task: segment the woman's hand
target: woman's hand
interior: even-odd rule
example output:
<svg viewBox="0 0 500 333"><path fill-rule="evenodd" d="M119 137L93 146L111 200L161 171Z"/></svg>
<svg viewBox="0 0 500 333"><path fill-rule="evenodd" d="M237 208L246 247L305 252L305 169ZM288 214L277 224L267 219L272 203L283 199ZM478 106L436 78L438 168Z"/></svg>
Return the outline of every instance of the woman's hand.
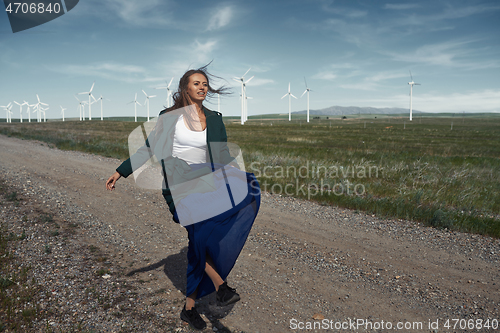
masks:
<svg viewBox="0 0 500 333"><path fill-rule="evenodd" d="M106 182L106 189L111 191L115 188L115 184L118 179L122 177L121 176L118 172L115 172Z"/></svg>

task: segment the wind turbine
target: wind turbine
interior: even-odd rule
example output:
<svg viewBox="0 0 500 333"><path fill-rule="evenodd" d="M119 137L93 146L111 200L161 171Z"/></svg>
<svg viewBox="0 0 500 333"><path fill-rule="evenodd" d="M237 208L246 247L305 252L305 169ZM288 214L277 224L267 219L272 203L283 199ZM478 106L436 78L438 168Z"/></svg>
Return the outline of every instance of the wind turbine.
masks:
<svg viewBox="0 0 500 333"><path fill-rule="evenodd" d="M415 83L413 80L412 75L410 70L409 73L410 71L411 82L407 83L410 85L410 119L408 120L412 121L412 91L413 85L420 85L419 83Z"/></svg>
<svg viewBox="0 0 500 333"><path fill-rule="evenodd" d="M292 94L291 95L290 88L290 84L289 82L288 93L284 95L281 99L282 99L288 95L289 97L289 121L291 121L291 97L295 98L296 99L298 98L296 97Z"/></svg>
<svg viewBox="0 0 500 333"><path fill-rule="evenodd" d="M10 124L12 121L12 116L13 112L11 111L12 107L12 105L8 105L10 106L6 108L8 121Z"/></svg>
<svg viewBox="0 0 500 333"><path fill-rule="evenodd" d="M244 122L246 122L248 118L247 105L246 89L246 85L254 76L253 76L247 80L248 81L243 82L243 90L245 99L244 110Z"/></svg>
<svg viewBox="0 0 500 333"><path fill-rule="evenodd" d="M244 99L245 93L245 86L253 77L253 76L248 80L245 82L244 78L246 74L250 71L251 68L249 68L242 77L234 77L233 80L241 83L241 97L242 95L241 102L241 124L243 125L246 120L245 117L245 97Z"/></svg>
<svg viewBox="0 0 500 333"><path fill-rule="evenodd" d="M5 106L0 106L0 107L4 108L4 109L6 112L6 121L8 124L9 120L9 114L10 110L9 112L10 109L8 109L12 106L12 102L9 102L9 104Z"/></svg>
<svg viewBox="0 0 500 333"><path fill-rule="evenodd" d="M31 122L31 119L30 108L35 106L35 104L31 105L27 102L25 100L23 104L26 103L27 105L27 111L29 122Z"/></svg>
<svg viewBox="0 0 500 333"><path fill-rule="evenodd" d="M8 124L9 120L9 108L11 107L12 103L13 102L9 102L9 104L5 106L0 106L0 107L4 108L5 111L6 109L6 121Z"/></svg>
<svg viewBox="0 0 500 333"><path fill-rule="evenodd" d="M174 77L173 76L168 84L166 80L165 79L165 83L167 83L167 86L165 86L154 88L155 89L166 89L167 91L167 107L168 109L171 105L170 104L172 93L170 89L170 87L173 81Z"/></svg>
<svg viewBox="0 0 500 333"><path fill-rule="evenodd" d="M103 98L101 94L100 98L98 98L95 102L99 101L100 99L101 103L101 121L103 121ZM108 98L107 100L109 100Z"/></svg>
<svg viewBox="0 0 500 333"><path fill-rule="evenodd" d="M137 122L137 105L138 103L141 107L142 105L138 102L137 101L137 94L136 92L134 101L130 101L132 102L127 103L127 105L133 103L134 103L135 115L135 122Z"/></svg>
<svg viewBox="0 0 500 333"><path fill-rule="evenodd" d="M90 104L86 101L82 101L81 104L82 104L81 108L82 112L82 117L84 121L85 119L85 113L84 109L85 105L89 105Z"/></svg>
<svg viewBox="0 0 500 333"><path fill-rule="evenodd" d="M65 121L64 112L66 109L67 108L63 108L60 104L62 116L63 120L63 123Z"/></svg>
<svg viewBox="0 0 500 333"><path fill-rule="evenodd" d="M40 111L41 113L42 111L43 115L44 120L42 121L46 122L46 113L45 111L49 109L49 107L45 108L42 108L41 106Z"/></svg>
<svg viewBox="0 0 500 333"><path fill-rule="evenodd" d="M307 83L305 78L304 76L305 86L306 84L306 89L302 95L301 94L301 98L306 92L307 94L307 122L309 122L309 92L312 90L308 88Z"/></svg>
<svg viewBox="0 0 500 333"><path fill-rule="evenodd" d="M79 103L78 109L80 114L80 121L85 120L84 111L84 102L80 101L76 96L75 94L74 96L75 98ZM83 118L82 116L83 113Z"/></svg>
<svg viewBox="0 0 500 333"><path fill-rule="evenodd" d="M91 101L91 96L94 100L94 102L96 101L95 97L92 95L92 91L95 84L95 80L91 87L89 91L90 92L83 92L78 94L88 94L89 96L89 103L88 101L89 109L89 120L91 120L91 106L92 102Z"/></svg>
<svg viewBox="0 0 500 333"><path fill-rule="evenodd" d="M44 105L48 107L50 105L41 102L39 97L40 96L36 95L37 97L38 103L35 104L35 108L34 112L37 111L37 121L40 122L41 122L41 105Z"/></svg>
<svg viewBox="0 0 500 333"><path fill-rule="evenodd" d="M16 101L14 101L14 103L20 106L20 123L24 122L23 121L22 114L22 106L26 103L23 103L21 104Z"/></svg>
<svg viewBox="0 0 500 333"><path fill-rule="evenodd" d="M146 97L146 99L144 103L145 105L147 102L147 121L149 121L149 99L155 97L156 97L156 95L148 96L146 92L143 90L142 90Z"/></svg>

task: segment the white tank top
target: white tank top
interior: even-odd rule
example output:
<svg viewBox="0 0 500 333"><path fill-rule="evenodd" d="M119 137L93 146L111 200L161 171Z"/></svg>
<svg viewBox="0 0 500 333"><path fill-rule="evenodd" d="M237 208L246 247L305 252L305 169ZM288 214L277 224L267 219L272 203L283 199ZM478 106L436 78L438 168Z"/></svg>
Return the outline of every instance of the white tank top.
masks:
<svg viewBox="0 0 500 333"><path fill-rule="evenodd" d="M189 164L206 163L207 146L206 139L206 129L200 132L198 131L192 131L185 126L183 115L180 115L175 128L173 147L172 155L187 162Z"/></svg>

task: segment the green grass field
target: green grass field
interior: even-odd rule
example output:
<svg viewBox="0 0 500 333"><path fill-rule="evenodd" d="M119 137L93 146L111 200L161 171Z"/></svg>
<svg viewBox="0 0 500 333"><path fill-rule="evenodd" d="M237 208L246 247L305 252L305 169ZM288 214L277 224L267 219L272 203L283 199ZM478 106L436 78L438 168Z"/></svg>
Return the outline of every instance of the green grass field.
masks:
<svg viewBox="0 0 500 333"><path fill-rule="evenodd" d="M272 115L253 117L242 127L235 118L225 119L229 140L242 148L247 170L256 174L263 189L276 194L291 195L317 201L325 205L331 204L385 216L411 219L433 226L500 237L500 118L497 114L484 117L439 115L432 117L423 117L418 113L412 122L402 117L383 115L368 115L364 118L350 116L346 119L321 117L306 124L304 115L288 123L288 115ZM79 150L124 159L128 157L127 136L139 123L124 121L108 121L25 123L0 124L0 134L45 141L62 149Z"/></svg>

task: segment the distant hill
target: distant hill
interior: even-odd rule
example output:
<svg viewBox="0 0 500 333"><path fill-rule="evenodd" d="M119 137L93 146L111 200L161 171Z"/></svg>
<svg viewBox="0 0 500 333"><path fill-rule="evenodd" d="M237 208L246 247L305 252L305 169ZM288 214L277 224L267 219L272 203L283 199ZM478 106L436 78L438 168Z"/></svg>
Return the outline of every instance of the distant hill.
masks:
<svg viewBox="0 0 500 333"><path fill-rule="evenodd" d="M326 116L335 115L365 114L404 114L409 113L409 109L403 108L385 108L363 107L356 107L352 106L348 107L338 106L333 106L327 108L316 110L310 110L310 115ZM308 110L292 112L294 114L306 114ZM417 110L413 110L412 113L423 113Z"/></svg>

